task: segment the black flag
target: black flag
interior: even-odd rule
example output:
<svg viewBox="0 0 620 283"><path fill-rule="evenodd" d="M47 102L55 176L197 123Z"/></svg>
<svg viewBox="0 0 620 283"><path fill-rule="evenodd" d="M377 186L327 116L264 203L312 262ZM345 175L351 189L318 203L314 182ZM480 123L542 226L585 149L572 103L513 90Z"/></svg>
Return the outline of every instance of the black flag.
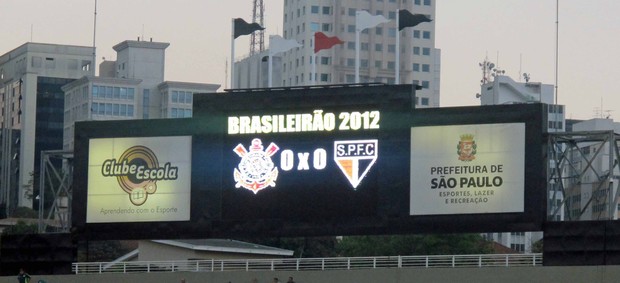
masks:
<svg viewBox="0 0 620 283"><path fill-rule="evenodd" d="M398 25L399 27L399 31L407 27L413 27L421 23L426 22L430 22L433 20L422 14L411 14L408 10L402 9L400 10L399 11L399 20Z"/></svg>
<svg viewBox="0 0 620 283"><path fill-rule="evenodd" d="M250 24L240 18L235 18L234 21L234 37L235 39L240 36L250 34L258 30L262 30L265 28L261 27L258 23L252 23Z"/></svg>

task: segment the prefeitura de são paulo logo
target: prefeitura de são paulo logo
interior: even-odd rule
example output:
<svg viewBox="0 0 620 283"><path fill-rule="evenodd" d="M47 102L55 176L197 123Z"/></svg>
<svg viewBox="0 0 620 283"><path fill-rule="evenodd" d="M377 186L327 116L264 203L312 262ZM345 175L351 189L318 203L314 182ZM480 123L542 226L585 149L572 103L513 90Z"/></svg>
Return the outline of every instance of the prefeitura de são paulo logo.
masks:
<svg viewBox="0 0 620 283"><path fill-rule="evenodd" d="M477 150L477 145L474 139L474 135L470 134L464 134L460 136L460 140L457 146L458 159L462 161L470 161L474 160Z"/></svg>
<svg viewBox="0 0 620 283"><path fill-rule="evenodd" d="M178 167L171 166L170 162L165 163L163 167L160 167L157 157L152 150L144 146L133 146L124 151L122 155L118 159L111 159L105 160L102 166L102 175L106 177L116 177L121 189L127 193L132 204L138 206L145 203L149 194L154 194L157 189L157 181L164 180L176 180L178 176Z"/></svg>
<svg viewBox="0 0 620 283"><path fill-rule="evenodd" d="M270 186L275 187L275 182L278 176L278 170L274 165L271 158L280 148L272 142L265 150L260 139L256 138L252 140L249 151L241 144L237 145L233 150L241 159L238 168L234 168L234 178L237 188L243 187L244 188L250 190L256 194L257 192Z"/></svg>

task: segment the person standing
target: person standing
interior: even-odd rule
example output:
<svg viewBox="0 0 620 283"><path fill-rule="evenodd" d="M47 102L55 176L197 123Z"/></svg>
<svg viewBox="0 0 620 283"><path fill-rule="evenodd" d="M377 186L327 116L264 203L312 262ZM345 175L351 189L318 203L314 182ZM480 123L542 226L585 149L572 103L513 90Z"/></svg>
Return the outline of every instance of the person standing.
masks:
<svg viewBox="0 0 620 283"><path fill-rule="evenodd" d="M23 268L20 268L19 275L18 273L17 279L19 283L29 283L31 278L29 274L25 272Z"/></svg>

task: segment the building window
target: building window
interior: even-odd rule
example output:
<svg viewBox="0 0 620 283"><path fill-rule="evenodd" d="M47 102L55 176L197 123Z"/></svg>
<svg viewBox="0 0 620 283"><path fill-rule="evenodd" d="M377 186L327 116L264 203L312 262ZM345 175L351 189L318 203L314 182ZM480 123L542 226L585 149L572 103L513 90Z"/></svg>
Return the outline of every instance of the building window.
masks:
<svg viewBox="0 0 620 283"><path fill-rule="evenodd" d="M382 47L383 45L379 43L378 43L376 44L375 45L375 51L383 51Z"/></svg>
<svg viewBox="0 0 620 283"><path fill-rule="evenodd" d="M331 31L331 24L327 23L323 23L325 24L322 24L322 31L327 32Z"/></svg>
<svg viewBox="0 0 620 283"><path fill-rule="evenodd" d="M311 13L314 14L318 14L319 12L319 6L313 6L315 5L311 6Z"/></svg>
<svg viewBox="0 0 620 283"><path fill-rule="evenodd" d="M330 81L329 76L330 78L330 74L321 73L320 76L320 80L323 82L328 82Z"/></svg>
<svg viewBox="0 0 620 283"><path fill-rule="evenodd" d="M420 55L420 47L413 47L413 54L416 55Z"/></svg>
<svg viewBox="0 0 620 283"><path fill-rule="evenodd" d="M421 5L421 0L414 0L414 4L417 5Z"/></svg>
<svg viewBox="0 0 620 283"><path fill-rule="evenodd" d="M321 57L321 64L324 65L329 65L330 63L330 57Z"/></svg>
<svg viewBox="0 0 620 283"><path fill-rule="evenodd" d="M395 53L396 46L393 44L388 44L388 52L393 53Z"/></svg>
<svg viewBox="0 0 620 283"><path fill-rule="evenodd" d="M388 12L388 19L395 19L396 17L396 12Z"/></svg>
<svg viewBox="0 0 620 283"><path fill-rule="evenodd" d="M348 11L348 15L351 16L355 16L356 14L356 9L353 8L349 8Z"/></svg>
<svg viewBox="0 0 620 283"><path fill-rule="evenodd" d="M378 35L382 35L383 33L383 28L381 27L376 27L375 30L375 34Z"/></svg>
<svg viewBox="0 0 620 283"><path fill-rule="evenodd" d="M431 4L431 0L424 0L424 5L426 6L430 6Z"/></svg>
<svg viewBox="0 0 620 283"><path fill-rule="evenodd" d="M430 82L428 81L422 81L422 88L427 89L431 88L430 87Z"/></svg>
<svg viewBox="0 0 620 283"><path fill-rule="evenodd" d="M430 56L430 48L426 47L422 49L422 55L429 56Z"/></svg>
<svg viewBox="0 0 620 283"><path fill-rule="evenodd" d="M429 98L425 97L422 97L421 100L421 105L428 106L429 104Z"/></svg>
<svg viewBox="0 0 620 283"><path fill-rule="evenodd" d="M149 113L150 95L150 90L148 89L144 89L143 92L143 119L149 119Z"/></svg>
<svg viewBox="0 0 620 283"><path fill-rule="evenodd" d="M31 66L35 68L40 68L42 65L42 58L37 56L33 56L32 59Z"/></svg>
<svg viewBox="0 0 620 283"><path fill-rule="evenodd" d="M414 30L413 33L413 37L416 38L420 38L420 31L418 30Z"/></svg>
<svg viewBox="0 0 620 283"><path fill-rule="evenodd" d="M389 37L396 37L396 28L388 28L388 33Z"/></svg>
<svg viewBox="0 0 620 283"><path fill-rule="evenodd" d="M355 25L348 25L347 27L347 31L351 33L354 33L355 31Z"/></svg>
<svg viewBox="0 0 620 283"><path fill-rule="evenodd" d="M366 59L361 59L360 62L360 67L364 68L368 68L368 60Z"/></svg>
<svg viewBox="0 0 620 283"><path fill-rule="evenodd" d="M369 44L367 43L361 43L360 45L360 49L364 51L369 50Z"/></svg>
<svg viewBox="0 0 620 283"><path fill-rule="evenodd" d="M393 61L388 61L387 66L388 69L391 70L395 70L395 62Z"/></svg>
<svg viewBox="0 0 620 283"><path fill-rule="evenodd" d="M331 13L331 7L329 6L323 6L322 9L322 14L326 15L330 15Z"/></svg>
<svg viewBox="0 0 620 283"><path fill-rule="evenodd" d="M428 64L422 64L422 72L430 72L430 65Z"/></svg>
<svg viewBox="0 0 620 283"><path fill-rule="evenodd" d="M349 41L348 43L347 41L347 49L354 50L355 48L355 42L353 42Z"/></svg>
<svg viewBox="0 0 620 283"><path fill-rule="evenodd" d="M430 31L423 31L423 38L425 39L429 39L431 38L431 34Z"/></svg>
<svg viewBox="0 0 620 283"><path fill-rule="evenodd" d="M54 58L48 57L46 57L45 60L45 68L47 69L51 69L55 68L55 62Z"/></svg>
<svg viewBox="0 0 620 283"><path fill-rule="evenodd" d="M310 24L310 28L312 32L316 32L320 30L320 24L316 22L311 22Z"/></svg>
<svg viewBox="0 0 620 283"><path fill-rule="evenodd" d="M418 63L413 63L413 71L415 72L419 72L420 70L420 64Z"/></svg>
<svg viewBox="0 0 620 283"><path fill-rule="evenodd" d="M347 58L347 66L350 67L354 67L355 65L355 59L351 58Z"/></svg>

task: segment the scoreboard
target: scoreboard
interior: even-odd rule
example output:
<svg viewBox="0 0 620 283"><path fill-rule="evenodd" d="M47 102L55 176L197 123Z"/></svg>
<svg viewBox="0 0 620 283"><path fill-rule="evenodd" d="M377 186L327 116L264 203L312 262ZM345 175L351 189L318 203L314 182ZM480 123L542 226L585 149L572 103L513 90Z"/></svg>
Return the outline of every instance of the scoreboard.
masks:
<svg viewBox="0 0 620 283"><path fill-rule="evenodd" d="M74 190L72 220L76 236L92 239L149 239L251 236L295 236L448 232L474 232L511 230L522 231L538 230L544 218L543 128L546 108L541 104L423 109L415 109L414 100L415 94L411 85L338 86L238 91L194 95L193 118L173 119L89 122L76 123L74 185L81 190Z"/></svg>

